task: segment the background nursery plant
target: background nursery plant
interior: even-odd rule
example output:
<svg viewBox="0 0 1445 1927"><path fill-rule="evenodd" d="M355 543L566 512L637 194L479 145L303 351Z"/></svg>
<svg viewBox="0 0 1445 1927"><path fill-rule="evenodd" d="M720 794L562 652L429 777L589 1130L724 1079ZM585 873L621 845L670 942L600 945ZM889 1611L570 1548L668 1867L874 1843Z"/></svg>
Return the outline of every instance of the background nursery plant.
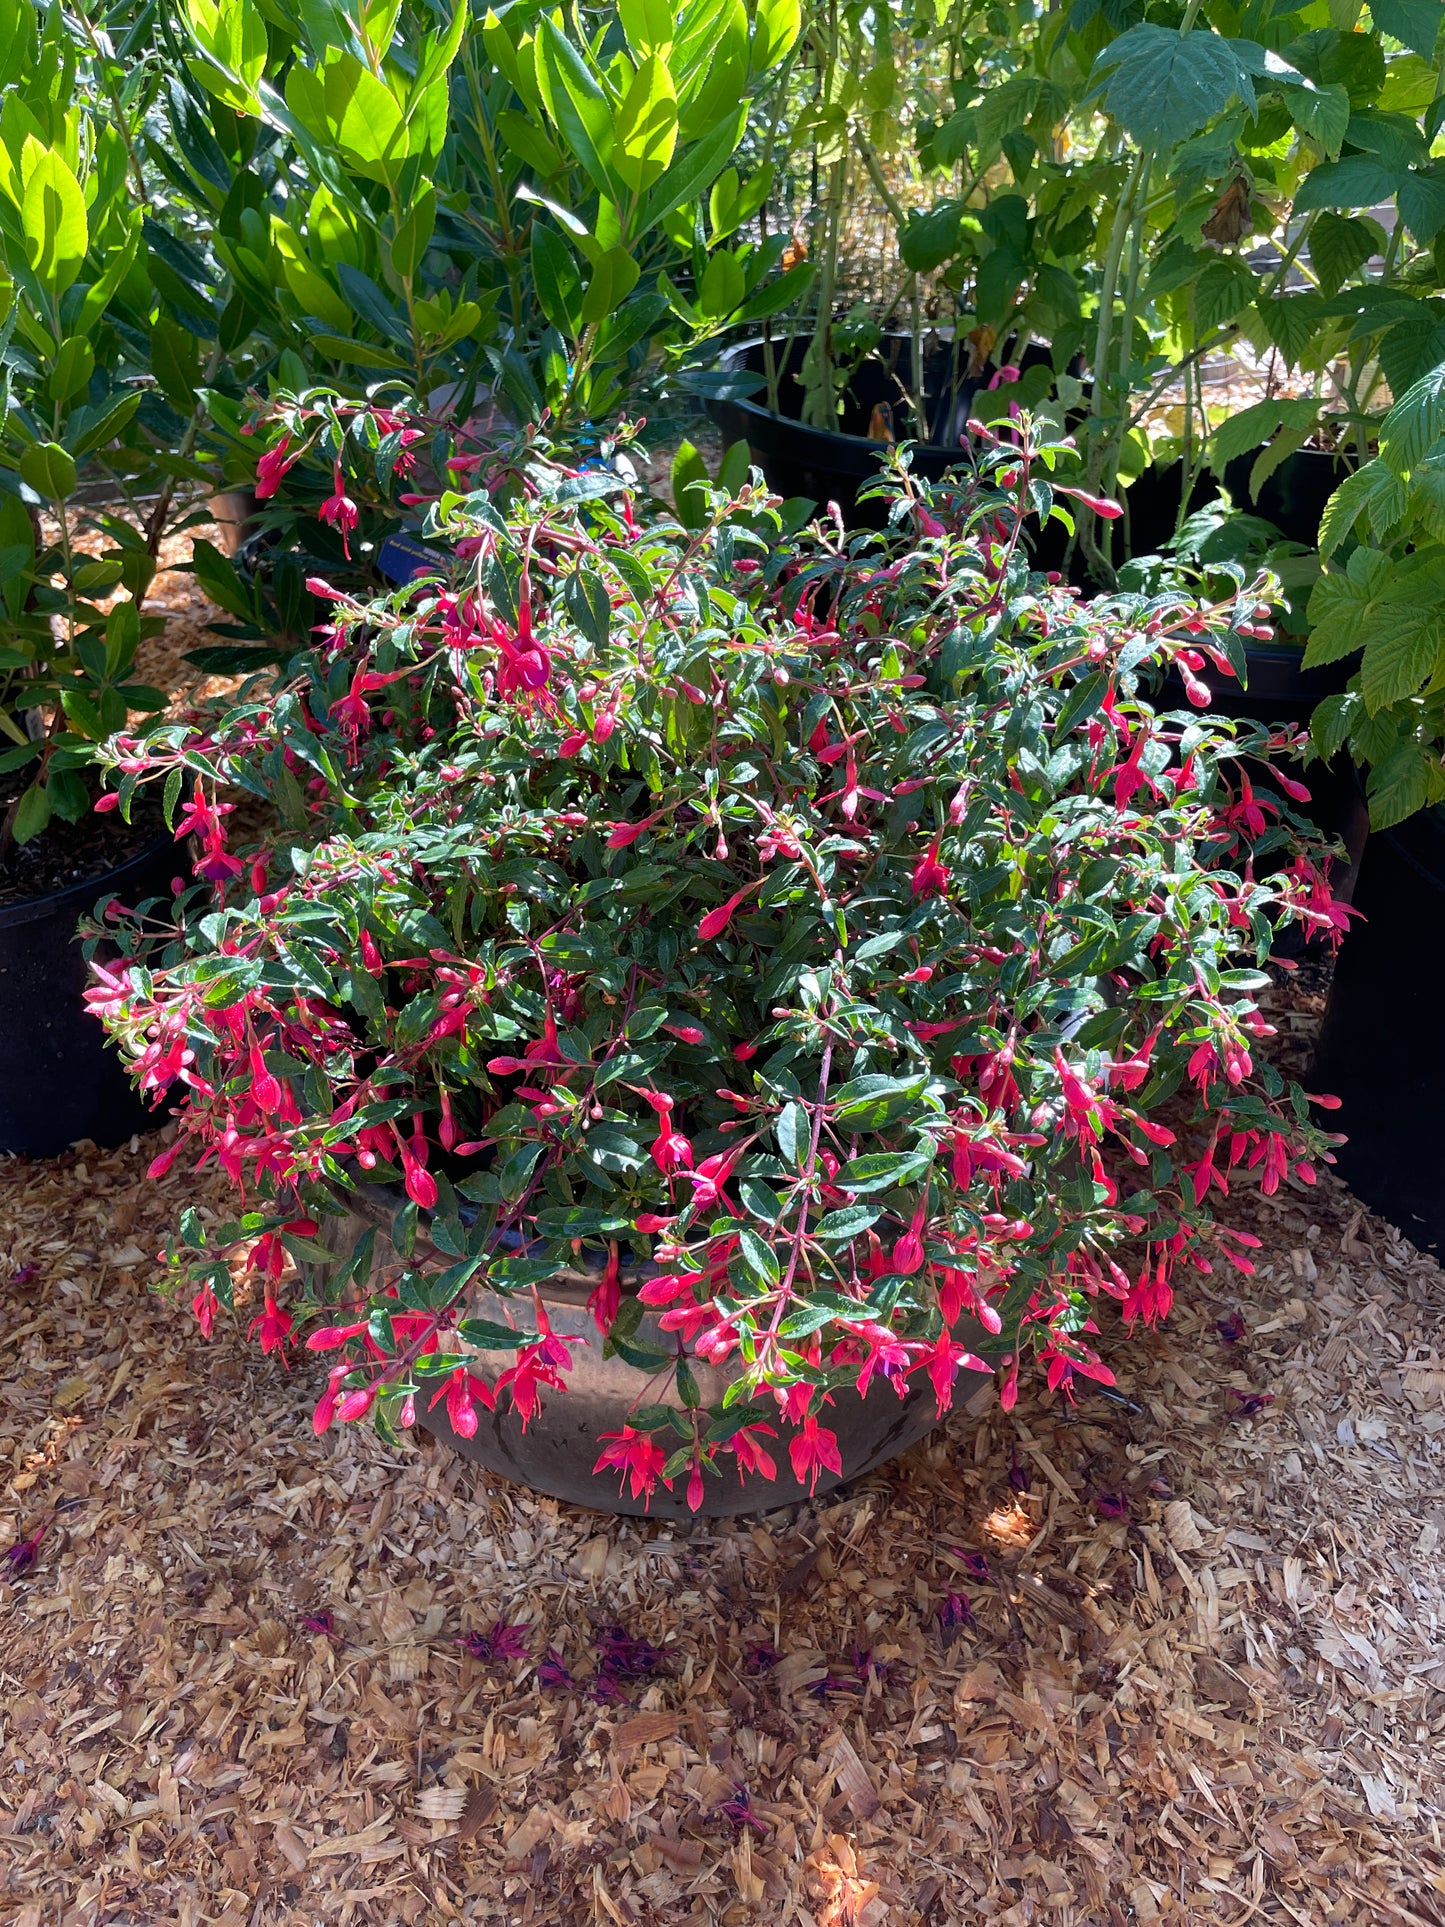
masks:
<svg viewBox="0 0 1445 1927"><path fill-rule="evenodd" d="M782 1449L806 1484L836 1473L855 1389L929 1381L942 1412L961 1368L998 1366L1008 1404L1026 1361L1058 1388L1111 1377L1097 1350L1102 1300L1131 1324L1167 1313L1180 1273L1249 1259L1207 1206L1240 1164L1308 1182L1324 1143L1301 1093L1253 1055L1268 1028L1253 1001L1277 917L1338 933L1322 862L1256 768L1276 746L1260 729L1152 709L1139 677L1169 657L1198 701L1203 659L1228 660L1258 623L1255 592L1214 607L1123 599L1089 607L1026 570L1018 542L1025 514L1050 511L1062 450L1023 419L964 482L924 489L896 462L890 535L845 541L825 527L777 545L777 504L756 486L708 494L701 529L647 515L612 473L583 472L530 436L431 507L426 535L455 554L438 576L364 605L334 593L331 626L273 684L251 683L228 710L111 744L123 805L158 778L201 854L170 933L130 928L125 960L97 968L93 999L148 1092L181 1100L177 1156L219 1161L243 1194L243 1215L214 1230L188 1215L173 1261L207 1330L240 1262L263 1348L336 1354L315 1424L372 1417L389 1432L441 1402L462 1437L498 1406L531 1421L567 1382L571 1347L551 1331L541 1287L563 1267L591 1269L595 1322L646 1389L600 1455L639 1496L679 1479L694 1507L724 1468L771 1477ZM397 1184L396 1266L373 1267L369 1246L321 1270L338 1193L361 1181ZM281 826L231 849L226 817L243 796L279 799ZM731 1375L724 1395L705 1403L695 1362ZM468 1316L480 1292L509 1301L508 1322ZM983 1333L975 1356L954 1332L966 1313Z"/></svg>

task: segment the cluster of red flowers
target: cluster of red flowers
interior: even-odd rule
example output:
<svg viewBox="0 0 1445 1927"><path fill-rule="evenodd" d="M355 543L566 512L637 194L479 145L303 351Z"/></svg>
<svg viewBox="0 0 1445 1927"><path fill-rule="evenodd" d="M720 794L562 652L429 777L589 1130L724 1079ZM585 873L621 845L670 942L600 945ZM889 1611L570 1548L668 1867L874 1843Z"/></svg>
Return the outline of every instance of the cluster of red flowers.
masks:
<svg viewBox="0 0 1445 1927"><path fill-rule="evenodd" d="M131 959L99 970L90 1000L131 1054L143 1089L183 1096L178 1142L221 1164L263 1216L220 1247L189 1228L197 1316L208 1330L239 1254L263 1302L252 1326L267 1351L298 1343L301 1318L320 1313L309 1348L339 1353L316 1411L317 1429L371 1415L402 1427L436 1407L463 1438L504 1401L527 1422L566 1378L579 1340L553 1331L539 1286L549 1267L592 1260L594 1320L669 1399L602 1439L599 1461L639 1497L682 1479L693 1506L723 1464L771 1480L783 1454L805 1487L842 1469L832 1410L842 1389L927 1387L943 1413L962 1371L1000 1371L1007 1404L1030 1354L1056 1389L1112 1379L1093 1342L1101 1297L1131 1324L1167 1314L1181 1267L1248 1266L1248 1239L1212 1223L1206 1205L1239 1167L1309 1183L1326 1139L1255 1052L1266 1026L1230 956L1273 915L1339 936L1322 855L1300 847L1285 804L1237 771L1289 744L1156 713L1138 694L1140 655L1210 652L1257 604L1098 614L1028 574L1015 550L1032 480L1065 454L1020 423L994 449L1011 491L897 485L934 528L856 557L817 536L767 562L768 500L750 487L695 535L639 518L631 499L528 441L434 511L427 538L456 544L461 573L364 604L330 589L331 618L288 684L209 718L113 746L121 787L187 770L194 780L176 832L192 838L210 915L184 914L180 962ZM367 1174L393 1180L434 1254L317 1295L313 1255L328 1190ZM311 816L238 855L228 850L220 788L283 768ZM531 1328L468 1341L467 1305L476 1290L526 1301ZM294 408L261 465L271 488L299 456ZM728 1401L704 1406L690 1359L736 1381ZM1250 853L1267 838L1286 861L1256 878ZM507 1342L515 1362L489 1377L475 1355ZM947 632L973 649L947 668Z"/></svg>

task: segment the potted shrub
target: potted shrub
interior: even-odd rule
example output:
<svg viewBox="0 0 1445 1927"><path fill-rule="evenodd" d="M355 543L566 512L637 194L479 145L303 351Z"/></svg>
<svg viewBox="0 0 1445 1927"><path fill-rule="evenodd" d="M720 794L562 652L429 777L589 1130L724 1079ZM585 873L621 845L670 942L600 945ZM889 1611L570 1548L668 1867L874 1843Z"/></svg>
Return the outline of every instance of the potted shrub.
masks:
<svg viewBox="0 0 1445 1927"><path fill-rule="evenodd" d="M157 711L167 699L138 673L138 653L163 625L144 605L194 440L195 396L177 393L197 342L172 312L190 298L170 262L195 257L142 211L146 192L137 155L158 79L142 55L149 24L132 22L123 39L72 15L21 8L8 17L0 74L11 158L0 172L0 357L5 363L0 409L0 1152L52 1155L83 1136L114 1144L149 1121L82 998L86 972L76 924L104 893L132 906L169 888L177 857L158 805L129 822L91 809L100 791L92 764L96 746L133 714Z"/></svg>
<svg viewBox="0 0 1445 1927"><path fill-rule="evenodd" d="M566 1496L620 1509L735 1511L826 1488L901 1445L997 1372L1007 1405L1026 1365L1063 1390L1110 1379L1100 1331L1162 1316L1190 1269L1247 1263L1247 1238L1211 1221L1208 1202L1241 1162L1274 1188L1325 1152L1302 1097L1255 1054L1269 1030L1254 1001L1276 920L1334 929L1320 846L1297 841L1287 797L1234 781L1238 757L1269 758L1264 730L1155 711L1138 695L1140 671L1160 656L1194 666L1259 615L1255 590L1202 609L1171 596L1091 607L1026 575L1017 544L1063 450L1023 420L990 443L977 483L928 486L894 463L890 535L843 542L826 526L778 543L778 503L756 483L708 492L697 529L649 514L607 466L583 471L530 435L431 507L425 535L449 555L434 577L367 603L338 595L316 644L221 711L110 746L123 809L159 781L229 868L162 940L136 926L91 995L149 1091L179 1104L174 1158L220 1163L241 1193L233 1223L183 1219L171 1260L205 1329L241 1282L264 1350L314 1349L328 1368L315 1423L425 1424L490 1465ZM278 830L230 850L224 812L244 793L279 801ZM1260 883L1252 864L1276 853L1293 860Z"/></svg>

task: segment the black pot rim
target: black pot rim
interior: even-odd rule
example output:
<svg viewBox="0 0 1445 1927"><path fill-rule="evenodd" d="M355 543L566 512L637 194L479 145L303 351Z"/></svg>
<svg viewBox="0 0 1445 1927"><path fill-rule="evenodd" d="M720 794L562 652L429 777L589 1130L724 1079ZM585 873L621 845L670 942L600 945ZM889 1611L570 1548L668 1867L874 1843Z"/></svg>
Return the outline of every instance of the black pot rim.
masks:
<svg viewBox="0 0 1445 1927"><path fill-rule="evenodd" d="M150 864L162 850L172 847L173 839L167 835L154 839L117 866L99 872L94 876L0 908L0 932L63 913L73 907L77 912L107 893L121 888L128 874Z"/></svg>
<svg viewBox="0 0 1445 1927"><path fill-rule="evenodd" d="M723 406L736 409L747 417L792 428L801 434L841 445L851 451L872 451L881 462L887 445L867 437L806 424L797 418L774 412L747 398L719 398ZM909 438L909 445L917 455L933 460L946 459L950 467L970 462L972 455L971 444L936 444ZM731 368L735 359L750 349L764 347L764 337L758 336L730 345L719 354L717 364L721 368Z"/></svg>

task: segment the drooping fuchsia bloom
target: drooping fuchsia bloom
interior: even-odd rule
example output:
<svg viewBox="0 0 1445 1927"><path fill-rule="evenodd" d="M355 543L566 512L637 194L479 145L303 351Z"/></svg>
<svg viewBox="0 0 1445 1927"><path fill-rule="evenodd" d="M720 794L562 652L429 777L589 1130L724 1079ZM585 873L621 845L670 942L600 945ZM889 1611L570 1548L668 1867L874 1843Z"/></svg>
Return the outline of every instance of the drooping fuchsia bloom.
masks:
<svg viewBox="0 0 1445 1927"><path fill-rule="evenodd" d="M753 891L760 887L761 879L736 892L725 902L704 915L698 924L697 935L700 941L709 942L721 935L727 928L739 906Z"/></svg>
<svg viewBox="0 0 1445 1927"><path fill-rule="evenodd" d="M339 461L334 466L334 480L333 493L320 505L317 518L342 532L344 554L350 559L349 536L359 523L359 510L356 503L345 493L345 484Z"/></svg>
<svg viewBox="0 0 1445 1927"><path fill-rule="evenodd" d="M263 453L258 462L255 494L258 501L267 499L275 494L282 479L297 458L287 454L292 439L289 433L284 433L277 444Z"/></svg>
<svg viewBox="0 0 1445 1927"><path fill-rule="evenodd" d="M801 1482L807 1481L810 1495L815 1493L820 1473L825 1469L841 1477L842 1469L841 1455L836 1436L832 1431L820 1426L815 1416L810 1413L802 1418L801 1427L790 1442L789 1453L795 1477Z"/></svg>
<svg viewBox="0 0 1445 1927"><path fill-rule="evenodd" d="M618 1469L624 1485L630 1480L632 1498L645 1497L649 1504L667 1458L650 1434L639 1432L629 1425L624 1425L619 1432L602 1434L599 1441L604 1448L593 1468L595 1475L607 1469ZM671 1480L663 1482L671 1488Z"/></svg>
<svg viewBox="0 0 1445 1927"><path fill-rule="evenodd" d="M447 1420L459 1437L471 1439L478 1429L477 1404L488 1410L496 1409L493 1388L482 1379L470 1373L465 1366L457 1366L446 1378L429 1402L429 1409L433 1409L445 1398Z"/></svg>
<svg viewBox="0 0 1445 1927"><path fill-rule="evenodd" d="M951 873L939 858L941 835L936 835L928 848L918 860L912 872L911 886L914 897L924 899L945 894Z"/></svg>

